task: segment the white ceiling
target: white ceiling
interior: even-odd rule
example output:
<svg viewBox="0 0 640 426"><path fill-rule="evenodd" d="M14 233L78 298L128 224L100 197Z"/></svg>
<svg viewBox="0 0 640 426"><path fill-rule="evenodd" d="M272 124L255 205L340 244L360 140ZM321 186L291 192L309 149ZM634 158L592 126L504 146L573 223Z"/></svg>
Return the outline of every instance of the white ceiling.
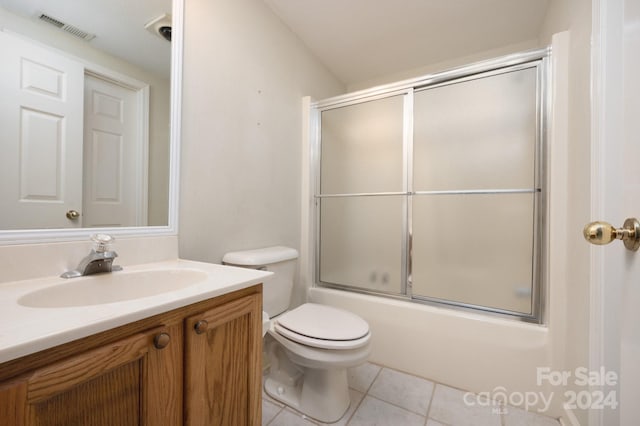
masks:
<svg viewBox="0 0 640 426"><path fill-rule="evenodd" d="M263 0L326 66L346 85L458 58L493 49L537 39L550 0Z"/></svg>
<svg viewBox="0 0 640 426"><path fill-rule="evenodd" d="M339 80L349 85L493 49L537 39L550 0L263 0ZM40 11L97 36L89 44L144 68L168 76L170 72L170 44L144 30L144 24L162 14L171 12L171 0L0 0L0 6L31 19Z"/></svg>
<svg viewBox="0 0 640 426"><path fill-rule="evenodd" d="M144 24L165 13L171 13L172 0L0 0L0 6L14 13L33 19L41 12L87 32L95 34L96 38L87 43L93 46L145 69L168 77L170 73L170 43L145 30Z"/></svg>

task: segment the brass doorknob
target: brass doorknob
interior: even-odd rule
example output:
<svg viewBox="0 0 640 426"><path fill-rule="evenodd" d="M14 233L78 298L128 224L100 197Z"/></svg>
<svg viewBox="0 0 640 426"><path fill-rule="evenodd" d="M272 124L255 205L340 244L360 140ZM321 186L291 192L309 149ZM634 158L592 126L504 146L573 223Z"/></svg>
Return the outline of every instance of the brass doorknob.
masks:
<svg viewBox="0 0 640 426"><path fill-rule="evenodd" d="M66 217L71 220L76 220L80 217L80 213L78 211L74 210L70 210L66 212Z"/></svg>
<svg viewBox="0 0 640 426"><path fill-rule="evenodd" d="M166 333L160 333L155 336L153 341L155 348L160 349L162 349L169 345L170 339L170 335Z"/></svg>
<svg viewBox="0 0 640 426"><path fill-rule="evenodd" d="M628 250L637 251L640 247L640 222L635 218L629 218L625 220L622 228L616 228L607 222L599 221L593 222L586 225L583 230L584 238L589 242L596 245L604 245L609 243L616 239L622 240L625 246Z"/></svg>

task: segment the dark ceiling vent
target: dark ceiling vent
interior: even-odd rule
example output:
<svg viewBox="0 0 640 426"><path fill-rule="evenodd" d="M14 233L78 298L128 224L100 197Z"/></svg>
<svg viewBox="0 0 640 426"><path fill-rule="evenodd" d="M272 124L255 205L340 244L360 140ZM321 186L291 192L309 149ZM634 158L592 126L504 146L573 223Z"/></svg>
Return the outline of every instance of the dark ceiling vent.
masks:
<svg viewBox="0 0 640 426"><path fill-rule="evenodd" d="M38 19L54 26L74 36L82 39L86 41L89 41L95 38L95 34L92 34L82 30L72 25L63 22L43 13L38 15Z"/></svg>
<svg viewBox="0 0 640 426"><path fill-rule="evenodd" d="M170 42L171 40L172 31L172 27L170 26L161 26L158 30L159 35L166 40Z"/></svg>
<svg viewBox="0 0 640 426"><path fill-rule="evenodd" d="M153 34L167 41L171 42L172 24L172 19L171 14L165 13L153 19L146 24L145 25L145 29L146 29Z"/></svg>

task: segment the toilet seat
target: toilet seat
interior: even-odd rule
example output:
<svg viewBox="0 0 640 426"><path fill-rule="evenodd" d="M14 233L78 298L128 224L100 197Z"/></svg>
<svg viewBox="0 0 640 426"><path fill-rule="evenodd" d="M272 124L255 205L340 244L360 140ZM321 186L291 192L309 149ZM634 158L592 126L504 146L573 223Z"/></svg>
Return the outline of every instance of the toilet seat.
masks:
<svg viewBox="0 0 640 426"><path fill-rule="evenodd" d="M366 345L370 339L369 327L367 322L353 313L329 306L312 303L306 303L278 317L274 322L274 330L279 334L295 342L308 346L324 349L354 349Z"/></svg>

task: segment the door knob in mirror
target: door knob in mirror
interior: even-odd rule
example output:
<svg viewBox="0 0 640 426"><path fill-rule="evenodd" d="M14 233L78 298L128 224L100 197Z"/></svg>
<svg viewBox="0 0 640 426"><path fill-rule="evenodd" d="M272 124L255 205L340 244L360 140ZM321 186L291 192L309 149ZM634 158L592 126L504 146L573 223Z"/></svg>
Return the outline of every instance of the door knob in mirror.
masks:
<svg viewBox="0 0 640 426"><path fill-rule="evenodd" d="M76 220L80 217L80 213L78 211L74 210L70 210L66 212L66 217L70 220Z"/></svg>

